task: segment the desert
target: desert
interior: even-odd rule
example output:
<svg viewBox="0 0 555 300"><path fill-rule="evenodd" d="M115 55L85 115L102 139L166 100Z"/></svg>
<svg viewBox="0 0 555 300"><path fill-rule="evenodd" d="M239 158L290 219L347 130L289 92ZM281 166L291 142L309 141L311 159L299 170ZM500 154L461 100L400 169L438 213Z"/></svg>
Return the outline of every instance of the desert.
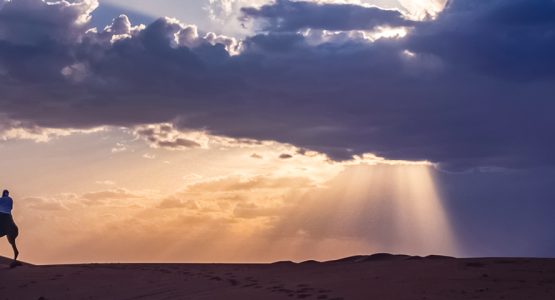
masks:
<svg viewBox="0 0 555 300"><path fill-rule="evenodd" d="M385 254L375 254L366 256L356 256L333 261L321 262L311 261L296 263L287 261L268 264L131 264L25 265L11 269L7 268L7 258L0 269L0 299L193 299L396 299L417 299L421 300L446 299L533 299L555 299L555 259L519 258L475 258L461 259L439 256L420 257Z"/></svg>

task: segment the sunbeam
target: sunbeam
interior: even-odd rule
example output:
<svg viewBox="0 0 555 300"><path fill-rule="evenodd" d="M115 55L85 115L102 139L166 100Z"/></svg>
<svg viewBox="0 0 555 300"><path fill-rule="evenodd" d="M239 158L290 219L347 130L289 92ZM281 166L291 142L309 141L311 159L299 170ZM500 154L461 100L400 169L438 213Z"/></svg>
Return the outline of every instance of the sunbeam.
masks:
<svg viewBox="0 0 555 300"><path fill-rule="evenodd" d="M284 217L272 225L272 233L266 237L267 241L261 244L258 255L268 255L268 259L281 255L297 260L315 258L324 260L356 253L390 252L418 255L441 254L456 255L456 241L431 173L434 167L427 165L379 164L350 166L322 187L289 197L289 208Z"/></svg>

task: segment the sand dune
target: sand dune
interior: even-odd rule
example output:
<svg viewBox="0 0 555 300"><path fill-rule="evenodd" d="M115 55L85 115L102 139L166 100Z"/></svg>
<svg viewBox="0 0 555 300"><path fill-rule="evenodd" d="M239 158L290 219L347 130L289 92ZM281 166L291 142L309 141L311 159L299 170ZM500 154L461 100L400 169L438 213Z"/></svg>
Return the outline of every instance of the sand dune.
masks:
<svg viewBox="0 0 555 300"><path fill-rule="evenodd" d="M555 259L495 258L459 259L439 256L418 257L384 254L357 256L327 262L308 261L303 263L281 262L270 264L102 264L37 266L28 264L12 269L8 267L9 260L0 259L0 299L220 299L416 299L516 299L555 299Z"/></svg>

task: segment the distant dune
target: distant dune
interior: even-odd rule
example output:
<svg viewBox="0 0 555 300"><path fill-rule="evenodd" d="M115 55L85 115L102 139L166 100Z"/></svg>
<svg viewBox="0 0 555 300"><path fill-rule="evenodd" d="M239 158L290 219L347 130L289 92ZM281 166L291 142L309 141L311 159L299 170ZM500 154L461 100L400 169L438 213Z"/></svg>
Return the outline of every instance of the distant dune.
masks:
<svg viewBox="0 0 555 300"><path fill-rule="evenodd" d="M542 300L555 299L555 259L523 258L484 258L462 259L440 256L417 257L382 253L366 256L355 256L328 262L307 261L302 263L280 262L269 264L100 264L40 266L27 264L13 269L8 268L9 259L0 258L0 299L26 299L39 300L62 299L298 299L374 299L378 300L395 299L419 300L482 299L535 299Z"/></svg>

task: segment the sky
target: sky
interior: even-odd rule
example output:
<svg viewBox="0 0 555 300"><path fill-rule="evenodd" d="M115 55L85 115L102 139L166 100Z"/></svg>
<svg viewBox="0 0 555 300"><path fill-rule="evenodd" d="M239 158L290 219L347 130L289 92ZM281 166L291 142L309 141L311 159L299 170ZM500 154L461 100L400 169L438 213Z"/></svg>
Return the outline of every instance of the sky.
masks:
<svg viewBox="0 0 555 300"><path fill-rule="evenodd" d="M459 256L554 256L555 166L555 102L555 0L323 0L319 1L267 0L133 0L77 0L71 1L13 0L0 2L0 186L10 190L15 202L13 215L22 233L18 239L22 259L36 263L110 262L266 262L284 260L332 259L351 255L384 252L418 255L439 254ZM0 255L11 256L7 241L1 239Z"/></svg>

